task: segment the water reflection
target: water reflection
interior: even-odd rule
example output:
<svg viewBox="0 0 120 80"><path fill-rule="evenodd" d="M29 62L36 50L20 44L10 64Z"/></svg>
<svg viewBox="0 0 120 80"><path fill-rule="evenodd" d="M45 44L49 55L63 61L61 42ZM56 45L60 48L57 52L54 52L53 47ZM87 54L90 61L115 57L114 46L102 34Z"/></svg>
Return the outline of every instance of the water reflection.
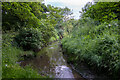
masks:
<svg viewBox="0 0 120 80"><path fill-rule="evenodd" d="M58 78L74 78L73 73L72 75L72 70L68 67L65 65L61 65L63 66L57 66L55 67L56 75L55 77Z"/></svg>
<svg viewBox="0 0 120 80"><path fill-rule="evenodd" d="M54 49L54 47L50 47L49 49Z"/></svg>
<svg viewBox="0 0 120 80"><path fill-rule="evenodd" d="M69 68L67 63L63 56L62 51L60 47L58 42L54 43L53 44L48 46L48 47L43 48L38 54L37 57L31 60L22 61L21 64L21 66L24 66L29 64L35 68L35 69L39 69L38 70L41 75L46 75L50 77L59 78L74 78L74 74L73 73L72 69L70 67ZM75 76L77 79L78 77L81 78L81 77L80 75L74 72L75 74L75 75L77 74L77 76Z"/></svg>

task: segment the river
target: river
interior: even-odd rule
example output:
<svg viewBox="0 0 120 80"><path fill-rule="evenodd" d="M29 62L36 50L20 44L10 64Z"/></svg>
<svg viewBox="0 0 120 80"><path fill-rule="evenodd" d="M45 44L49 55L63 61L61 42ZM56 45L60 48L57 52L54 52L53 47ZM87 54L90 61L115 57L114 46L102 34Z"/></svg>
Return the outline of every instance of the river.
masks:
<svg viewBox="0 0 120 80"><path fill-rule="evenodd" d="M77 79L81 80L85 80L84 77L83 79L79 73L72 69L70 65L68 65L67 61L63 55L62 50L61 46L60 48L60 44L59 42L55 42L51 44L46 47L45 47L40 51L38 53L36 57L32 59L28 60L21 61L21 64L19 65L24 66L29 65L33 66L33 68L37 69L41 75L49 76L51 78L68 78L73 80Z"/></svg>
<svg viewBox="0 0 120 80"><path fill-rule="evenodd" d="M80 69L75 69L73 65L70 65L68 64L66 59L63 54L62 49L60 46L60 42L58 41L56 42L55 42L51 44L46 47L45 47L38 52L36 57L34 57L34 58L22 61L20 61L20 65L23 66L30 65L35 69L37 69L40 74L44 76L49 76L51 78L63 79L66 78L64 79L77 80L99 80L97 79L102 80L100 79L104 77L103 75L101 76L96 75L96 74L89 70L89 68L83 64L79 64L79 65L80 66L76 67ZM105 79L107 79L106 77Z"/></svg>

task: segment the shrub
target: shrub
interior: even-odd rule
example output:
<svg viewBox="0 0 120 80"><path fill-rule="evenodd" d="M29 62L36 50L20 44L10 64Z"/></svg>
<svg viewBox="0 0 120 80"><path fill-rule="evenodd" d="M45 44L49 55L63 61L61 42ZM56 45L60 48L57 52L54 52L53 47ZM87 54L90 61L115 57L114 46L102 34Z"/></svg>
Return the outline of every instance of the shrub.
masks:
<svg viewBox="0 0 120 80"><path fill-rule="evenodd" d="M3 42L2 43L2 64L1 62L2 66L1 65L0 68L2 67L2 73L0 75L2 74L2 79L5 80L9 78L12 78L14 80L13 78L15 78L15 79L16 80L16 78L44 78L46 78L42 76L36 71L38 70L32 69L32 67L30 65L23 68L24 67L22 67L18 64L16 63L21 59L21 55L23 55L27 53L28 54L34 53L31 51L24 51L15 47L12 46L11 43L13 44L13 37L18 33L5 33L7 34L3 34L2 37Z"/></svg>
<svg viewBox="0 0 120 80"><path fill-rule="evenodd" d="M107 73L109 74L107 75L113 75L111 76L115 78L119 77L120 73L119 71L120 69L120 55L119 53L120 49L119 44L120 46L119 38L120 40L119 31L119 22L114 20L109 23L106 23L106 22L99 25L89 25L92 23L88 21L79 25L76 27L77 29L74 28L73 30L76 30L71 33L72 35L71 37L67 37L63 38L62 42L64 50L65 48L67 52L69 56L70 54L69 58L75 58L70 61L75 60L76 57L73 56L76 55L79 63L79 61L83 61L85 62L96 69L100 69L95 71L103 71ZM77 65L77 62L76 63Z"/></svg>
<svg viewBox="0 0 120 80"><path fill-rule="evenodd" d="M42 41L42 37L40 32L36 29L31 28L27 29L29 28L25 28L21 30L20 30L18 35L16 35L14 39L18 46L21 47L22 47L23 50L29 50L40 49L42 44L41 41Z"/></svg>
<svg viewBox="0 0 120 80"><path fill-rule="evenodd" d="M29 66L26 66L23 68L16 64L15 65L9 64L4 64L2 68L3 70L2 77L3 79L10 78L16 78L14 79L19 78L46 78L42 76L37 72L38 71L33 69Z"/></svg>

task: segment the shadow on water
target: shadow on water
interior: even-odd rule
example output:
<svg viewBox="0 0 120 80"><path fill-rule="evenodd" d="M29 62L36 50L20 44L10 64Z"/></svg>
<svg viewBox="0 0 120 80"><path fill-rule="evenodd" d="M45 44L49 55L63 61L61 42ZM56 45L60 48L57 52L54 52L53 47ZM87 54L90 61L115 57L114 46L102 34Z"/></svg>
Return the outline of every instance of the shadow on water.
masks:
<svg viewBox="0 0 120 80"><path fill-rule="evenodd" d="M30 65L34 67L33 68L37 69L40 74L43 75L48 76L52 78L52 77L55 78L70 78L74 80L76 79L74 78L79 78L79 80L84 80L86 79L82 78L80 74L79 74L74 70L70 67L71 66L67 64L67 62L64 57L62 53L62 48L61 50L60 43L58 42L56 42L52 44L47 46L48 47L43 48L39 53L38 51L38 55L34 58L30 60L21 61L20 64L22 66Z"/></svg>

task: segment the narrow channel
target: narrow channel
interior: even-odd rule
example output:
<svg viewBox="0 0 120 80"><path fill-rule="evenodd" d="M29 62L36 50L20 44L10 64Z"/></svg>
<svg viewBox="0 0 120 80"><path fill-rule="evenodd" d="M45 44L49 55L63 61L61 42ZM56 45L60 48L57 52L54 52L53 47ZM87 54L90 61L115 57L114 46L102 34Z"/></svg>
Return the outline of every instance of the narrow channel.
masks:
<svg viewBox="0 0 120 80"><path fill-rule="evenodd" d="M36 69L38 69L39 73L42 75L48 76L52 78L68 78L74 80L78 79L80 80L84 80L86 79L82 78L80 74L79 74L74 70L70 67L71 66L67 64L67 61L64 57L62 51L62 47L61 49L60 44L59 42L56 42L52 43L53 44L46 46L48 47L44 47L40 52L39 51L36 57L30 60L21 61L21 64L19 65L23 66L30 65L34 67Z"/></svg>

